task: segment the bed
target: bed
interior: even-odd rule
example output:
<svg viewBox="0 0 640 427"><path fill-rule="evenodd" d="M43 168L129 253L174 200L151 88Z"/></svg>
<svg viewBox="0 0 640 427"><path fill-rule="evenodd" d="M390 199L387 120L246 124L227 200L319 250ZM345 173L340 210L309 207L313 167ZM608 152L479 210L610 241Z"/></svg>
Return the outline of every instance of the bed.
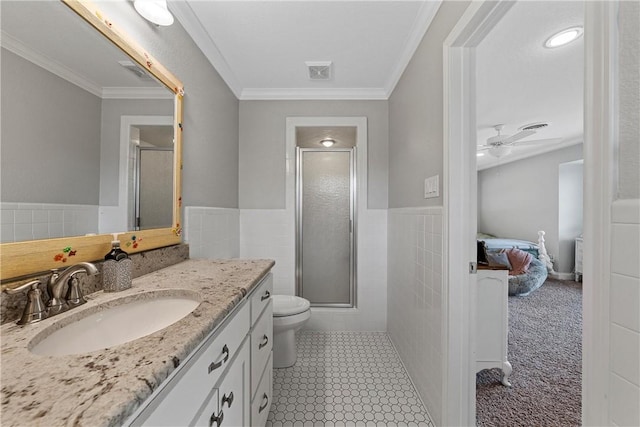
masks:
<svg viewBox="0 0 640 427"><path fill-rule="evenodd" d="M529 294L541 286L547 278L549 272L553 272L553 265L547 252L544 242L545 231L538 231L538 243L516 239L503 238L483 233L478 233L477 240L482 243L487 252L499 252L506 249L516 248L531 254L533 258L526 273L522 274L509 276L509 296L524 296Z"/></svg>
<svg viewBox="0 0 640 427"><path fill-rule="evenodd" d="M487 250L496 251L502 249L516 248L532 254L536 258L540 257L538 244L529 241L505 238L501 238L487 234L482 233L478 233L478 240L484 240Z"/></svg>

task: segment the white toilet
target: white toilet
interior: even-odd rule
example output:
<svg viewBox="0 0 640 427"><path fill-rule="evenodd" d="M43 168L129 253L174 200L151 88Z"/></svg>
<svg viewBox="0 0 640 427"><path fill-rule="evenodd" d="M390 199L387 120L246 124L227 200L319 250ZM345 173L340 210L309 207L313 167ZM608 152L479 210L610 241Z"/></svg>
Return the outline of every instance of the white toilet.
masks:
<svg viewBox="0 0 640 427"><path fill-rule="evenodd" d="M310 302L306 299L294 296L284 295L272 295L273 309L273 330L274 334L273 355L273 368L284 368L292 366L296 363L297 356L296 353L295 332L299 330L309 319L311 315Z"/></svg>

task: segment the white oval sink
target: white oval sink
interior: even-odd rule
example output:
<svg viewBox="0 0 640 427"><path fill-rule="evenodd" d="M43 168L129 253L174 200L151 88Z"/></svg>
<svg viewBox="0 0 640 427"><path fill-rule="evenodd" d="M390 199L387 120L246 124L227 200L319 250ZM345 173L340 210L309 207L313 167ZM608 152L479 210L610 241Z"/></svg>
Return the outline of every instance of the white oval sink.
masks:
<svg viewBox="0 0 640 427"><path fill-rule="evenodd" d="M180 320L193 311L200 303L198 295L194 293L185 293L179 296L172 296L160 291L160 293L142 294L136 296L110 302L90 308L77 314L81 317L73 316L55 323L36 336L29 345L30 352L40 355L57 356L86 353L126 343L161 330Z"/></svg>

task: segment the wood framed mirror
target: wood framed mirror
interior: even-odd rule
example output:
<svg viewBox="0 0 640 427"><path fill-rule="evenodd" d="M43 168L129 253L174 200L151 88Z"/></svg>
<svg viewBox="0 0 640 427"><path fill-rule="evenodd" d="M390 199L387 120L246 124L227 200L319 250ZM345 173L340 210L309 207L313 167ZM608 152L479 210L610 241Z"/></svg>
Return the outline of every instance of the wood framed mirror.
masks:
<svg viewBox="0 0 640 427"><path fill-rule="evenodd" d="M61 31L72 27L85 32L81 37L71 32L67 41L97 39L124 57L112 71L91 58L102 58L106 55L86 45L78 63L92 66L97 71L112 77L127 67L140 78L147 77L149 81L136 91L137 103L160 105L163 101L166 105L152 114L140 113L104 112L122 87L96 88L90 79L59 78L69 69L63 57L48 62L55 70L48 70L33 58L47 57L27 48L29 36L38 31L23 30L24 37L13 37L9 20L17 21L12 28L23 28L30 22L43 27L43 21L32 14L41 12L39 2L7 2L2 5L2 91L2 215L3 235L0 247L0 277L3 289L10 286L9 281L55 268L61 268L78 262L100 260L108 252L115 233L124 250L133 253L181 243L182 103L184 92L181 82L104 14L97 3L83 0L62 0L54 2L41 2L55 8L47 14L47 24L56 31L56 37L48 37L65 43ZM123 138L136 116L144 119L137 129L144 129L146 121L153 114L165 128L172 125L172 148L163 147L160 151L172 150L173 158L164 156L165 170L172 161L171 177L162 178L172 187L164 198L171 201L162 223L147 222L150 226L140 229L131 218L132 206L137 203L127 191L134 181L127 153L134 151ZM83 114L86 109L81 101L62 95L55 99L55 118L40 119L36 114L43 104L28 97L39 90L34 84L8 80L14 75L23 76L30 73L40 76L52 74L57 83L46 88L58 91L64 86L82 87L85 98L97 94L100 105L98 131L81 132L90 120L70 112L72 106ZM75 196L84 192L95 199L89 210L91 226L79 226L68 221L67 206L87 206L85 202L46 200L53 193ZM60 140L66 141L75 137L98 144L97 155L85 152L85 146L53 145L52 127L73 130ZM104 157L105 132L117 136L119 147L109 149L120 154L114 171ZM101 200L105 187L114 190L116 202L111 203ZM28 150L32 127L41 131L38 143ZM18 239L18 234L29 227L34 229L34 237L28 240ZM56 230L48 236L38 237L36 231L46 227ZM100 177L83 178L85 170L100 170ZM28 187L40 195L25 199ZM13 71L5 73L5 62L8 67L12 60L16 65ZM19 212L25 205L36 206L32 212ZM19 127L16 122L26 116L31 121ZM146 96L139 93L156 93L161 88L165 95ZM104 174L111 176L111 183L102 183ZM24 11L12 12L11 7L26 7ZM52 156L60 152L64 160L57 160ZM81 78L82 73L67 73ZM112 121L104 123L109 113ZM33 224L25 220L33 216ZM123 178L122 170L130 174Z"/></svg>

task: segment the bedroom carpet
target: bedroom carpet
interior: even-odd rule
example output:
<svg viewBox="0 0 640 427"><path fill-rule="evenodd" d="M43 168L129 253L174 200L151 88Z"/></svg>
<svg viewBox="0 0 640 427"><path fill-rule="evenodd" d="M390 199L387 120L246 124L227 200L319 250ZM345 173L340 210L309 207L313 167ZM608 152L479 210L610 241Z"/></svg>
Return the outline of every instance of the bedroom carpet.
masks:
<svg viewBox="0 0 640 427"><path fill-rule="evenodd" d="M529 295L522 297L509 297L509 315L508 358L514 369L510 379L512 387L505 387L500 383L501 371L497 369L485 370L477 373L477 426L581 426L581 376L582 290L581 283L548 279L541 287Z"/></svg>

